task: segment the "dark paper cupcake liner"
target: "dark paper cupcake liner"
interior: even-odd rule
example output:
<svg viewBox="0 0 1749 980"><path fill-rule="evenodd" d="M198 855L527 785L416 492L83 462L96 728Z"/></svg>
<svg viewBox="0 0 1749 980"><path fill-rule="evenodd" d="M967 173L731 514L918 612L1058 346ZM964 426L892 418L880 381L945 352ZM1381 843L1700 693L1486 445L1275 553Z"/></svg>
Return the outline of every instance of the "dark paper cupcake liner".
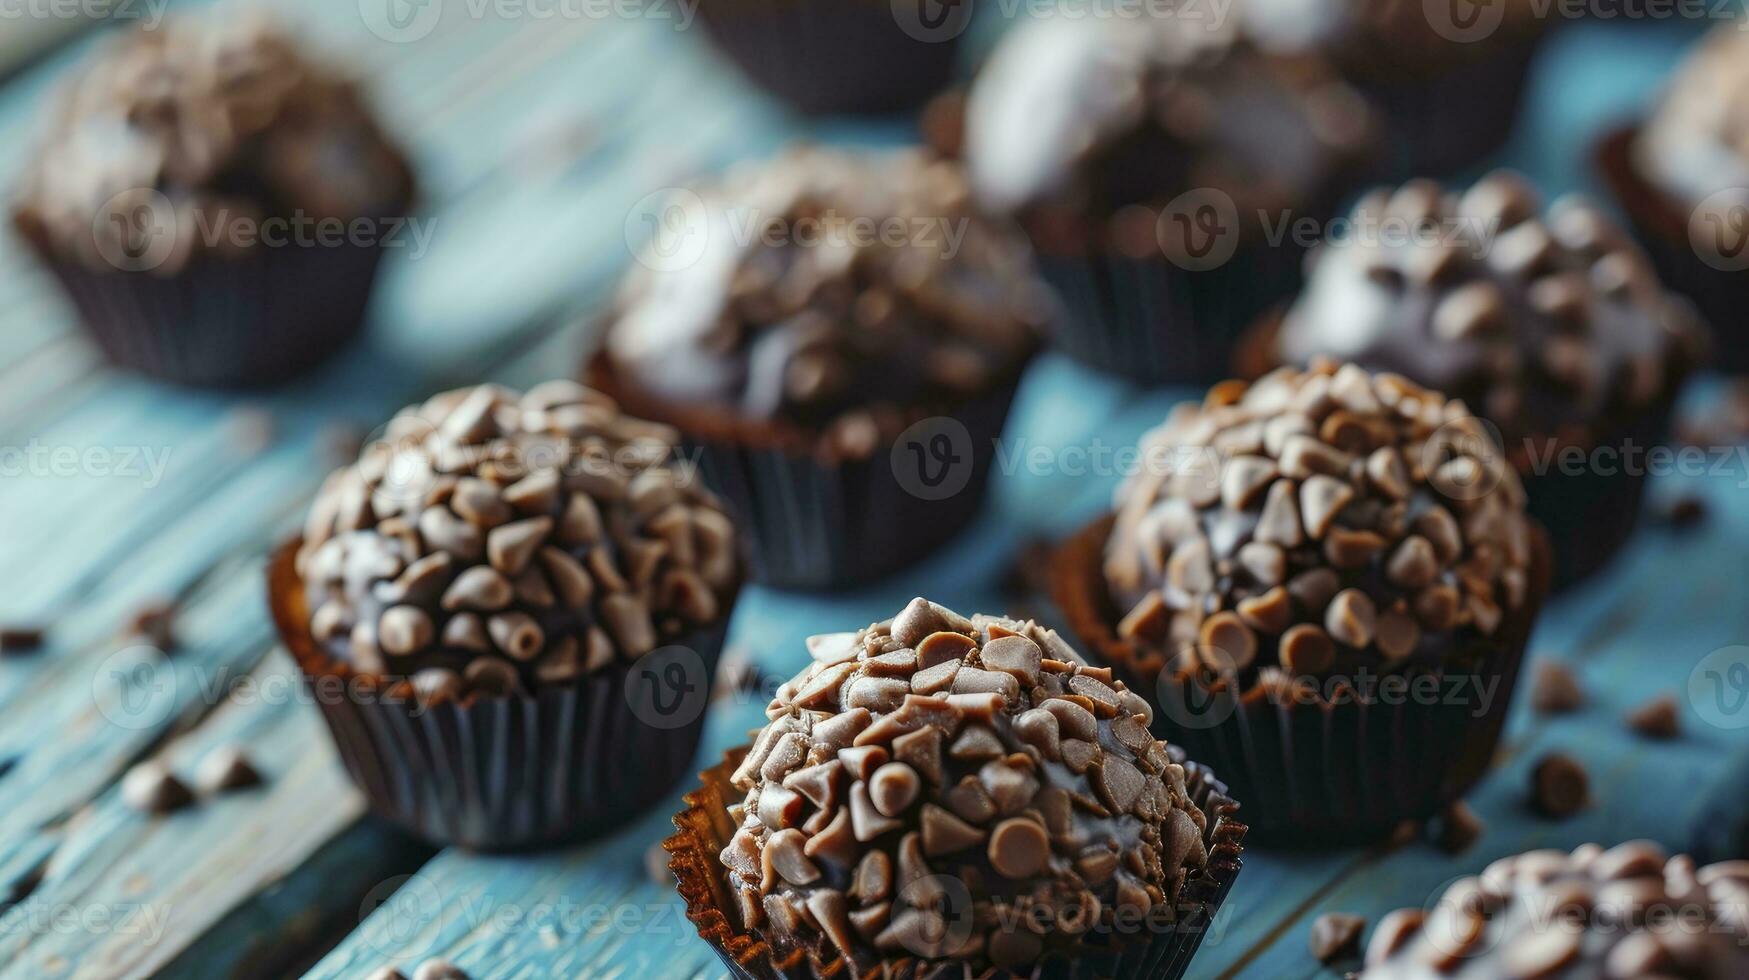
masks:
<svg viewBox="0 0 1749 980"><path fill-rule="evenodd" d="M1684 360L1673 363L1666 379L1665 395L1653 404L1609 422L1606 434L1583 442L1551 440L1508 450L1508 457L1519 474L1527 495L1527 510L1547 531L1554 556L1553 591L1560 592L1599 573L1621 552L1639 525L1648 475L1644 467L1617 466L1605 471L1588 465L1575 472L1560 467L1562 452L1577 448L1589 458L1596 449L1643 454L1649 448L1666 444L1677 395L1692 366ZM1283 312L1279 308L1256 322L1241 342L1236 362L1238 377L1253 381L1280 365L1275 353Z"/></svg>
<svg viewBox="0 0 1749 980"><path fill-rule="evenodd" d="M1174 264L1162 254L1141 259L1098 250L1077 254L1053 254L1048 248L1037 248L1040 273L1061 299L1066 310L1052 342L1074 358L1099 370L1145 384L1210 384L1231 376L1234 352L1245 327L1264 311L1294 294L1301 285L1304 250L1285 240L1280 245L1241 245L1229 260L1214 269L1191 271Z"/></svg>
<svg viewBox="0 0 1749 980"><path fill-rule="evenodd" d="M275 553L269 568L269 602L280 636L304 675L305 686L321 712L345 766L374 813L435 845L459 845L482 850L522 850L582 840L621 825L664 797L689 772L703 732L710 685L724 641L728 620L671 643L693 650L702 660L704 690L687 696L681 715L696 707L696 718L677 717L673 727L651 722L633 707L627 684L638 663L618 664L571 685L546 687L531 695L474 698L424 708L390 690L392 681L361 676L320 650L307 630L308 612L295 568L296 540Z"/></svg>
<svg viewBox="0 0 1749 980"><path fill-rule="evenodd" d="M588 383L614 397L631 413L676 426L682 434L682 455L697 460L704 483L723 500L750 542L755 579L763 584L790 589L838 589L874 581L926 558L971 523L982 507L996 454L994 444L1002 433L1020 381L1018 373L979 396L913 428L905 443L888 442L861 459L824 455L797 434L756 431L759 426L721 419L720 413L672 411L618 384L605 358L599 356L590 363Z"/></svg>
<svg viewBox="0 0 1749 980"><path fill-rule="evenodd" d="M1728 271L1709 265L1698 255L1690 239L1689 222L1692 209L1655 188L1640 175L1632 160L1632 147L1640 129L1629 126L1606 134L1594 148L1594 162L1619 207L1624 211L1664 284L1691 299L1708 322L1714 337L1709 365L1730 374L1749 374L1749 318L1742 312L1749 299L1749 270Z"/></svg>
<svg viewBox="0 0 1749 980"><path fill-rule="evenodd" d="M663 842L689 917L732 977L743 980L849 980L854 977L905 980L933 975L931 962L897 956L859 974L841 956L819 961L803 950L783 954L738 922L738 908L718 856L736 829L726 807L742 798L731 785L731 775L750 747L728 751L719 765L700 774L701 787L685 796L686 809L674 818L678 832ZM1238 808L1209 768L1183 759L1175 747L1174 759L1184 763L1191 799L1209 815L1207 842L1211 858L1200 876L1187 883L1180 903L1195 909L1169 931L1157 933L1145 944L1130 944L1120 949L1088 948L1070 960L1049 959L1023 975L999 970L984 975L990 980L1088 980L1131 977L1174 980L1184 975L1239 873L1247 827L1235 819Z"/></svg>
<svg viewBox="0 0 1749 980"><path fill-rule="evenodd" d="M38 255L76 308L83 325L110 362L163 381L197 387L245 387L280 383L313 368L350 342L360 331L384 247L351 242L333 246L293 245L276 248L257 246L228 257L200 254L175 274L95 268L37 248Z"/></svg>
<svg viewBox="0 0 1749 980"><path fill-rule="evenodd" d="M697 18L718 47L752 82L805 113L888 113L917 108L952 80L959 49L959 31L967 14L952 4L938 6L944 22L938 25L928 15L937 8L932 0L916 0L919 21L902 26L896 6L884 0L708 0L698 6Z"/></svg>
<svg viewBox="0 0 1749 980"><path fill-rule="evenodd" d="M1541 32L1491 45L1488 57L1467 59L1442 71L1378 78L1367 72L1355 72L1349 80L1382 109L1389 148L1385 165L1393 169L1382 177L1393 182L1419 177L1444 176L1482 163L1506 145L1517 122L1531 68L1541 44Z"/></svg>
<svg viewBox="0 0 1749 980"><path fill-rule="evenodd" d="M1428 672L1438 686L1437 704L1418 704L1413 697L1394 698L1340 692L1333 698L1271 698L1259 687L1236 691L1231 677L1210 690L1188 675L1147 676L1134 668L1147 655L1114 633L1118 618L1103 581L1103 553L1113 522L1109 515L1081 530L1060 548L1053 567L1053 595L1072 632L1088 655L1112 666L1121 678L1156 704L1155 732L1220 774L1243 804L1254 839L1271 846L1300 847L1373 842L1387 837L1404 821L1426 821L1463 796L1488 769L1504 724L1534 622L1548 593L1552 568L1546 534L1537 533L1526 606L1507 619L1495 639L1479 639L1455 661L1467 667ZM1493 685L1491 699L1478 710L1470 704L1478 685Z"/></svg>

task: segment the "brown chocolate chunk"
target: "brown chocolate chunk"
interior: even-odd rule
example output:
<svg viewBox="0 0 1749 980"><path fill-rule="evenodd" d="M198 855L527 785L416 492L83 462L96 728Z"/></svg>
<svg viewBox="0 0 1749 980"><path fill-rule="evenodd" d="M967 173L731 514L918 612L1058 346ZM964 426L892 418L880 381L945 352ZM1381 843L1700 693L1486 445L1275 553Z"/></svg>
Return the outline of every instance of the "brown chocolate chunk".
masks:
<svg viewBox="0 0 1749 980"><path fill-rule="evenodd" d="M195 786L202 792L208 795L261 784L262 776L239 746L221 746L204 757L196 768L194 779Z"/></svg>
<svg viewBox="0 0 1749 980"><path fill-rule="evenodd" d="M1460 800L1453 803L1441 813L1437 841L1440 848L1448 853L1459 854L1468 850L1480 837L1485 830L1485 825L1469 806Z"/></svg>
<svg viewBox="0 0 1749 980"><path fill-rule="evenodd" d="M948 630L948 621L934 605L927 600L920 597L912 600L893 621L892 630L893 638L904 646L915 648L933 633Z"/></svg>
<svg viewBox="0 0 1749 980"><path fill-rule="evenodd" d="M1627 725L1639 734L1655 739L1674 739L1681 735L1680 708L1674 695L1662 694L1629 712L1626 718Z"/></svg>
<svg viewBox="0 0 1749 980"><path fill-rule="evenodd" d="M1539 663L1535 674L1532 691L1532 705L1537 712L1544 714L1563 714L1575 711L1583 707L1586 700L1576 674L1564 664L1557 661L1544 660Z"/></svg>
<svg viewBox="0 0 1749 980"><path fill-rule="evenodd" d="M0 627L0 656L14 656L35 652L41 649L46 641L46 631L40 628L19 626Z"/></svg>
<svg viewBox="0 0 1749 980"><path fill-rule="evenodd" d="M1586 771L1580 763L1566 755L1555 753L1543 757L1532 771L1532 801L1535 807L1545 815L1559 819L1573 815L1587 804L1589 797L1589 780Z"/></svg>
<svg viewBox="0 0 1749 980"><path fill-rule="evenodd" d="M1013 818L999 823L990 834L988 852L990 863L1003 876L1012 879L1026 879L1038 873L1046 866L1050 856L1050 843L1043 827L1029 819Z"/></svg>
<svg viewBox="0 0 1749 980"><path fill-rule="evenodd" d="M1309 945L1312 955L1322 964L1329 965L1339 961L1358 957L1360 950L1360 940L1367 923L1363 917L1342 913L1321 914L1313 923L1310 934Z"/></svg>
<svg viewBox="0 0 1749 980"><path fill-rule="evenodd" d="M195 797L187 786L160 763L148 761L136 765L127 772L121 783L121 799L129 807L139 812L149 814L165 814L193 804Z"/></svg>

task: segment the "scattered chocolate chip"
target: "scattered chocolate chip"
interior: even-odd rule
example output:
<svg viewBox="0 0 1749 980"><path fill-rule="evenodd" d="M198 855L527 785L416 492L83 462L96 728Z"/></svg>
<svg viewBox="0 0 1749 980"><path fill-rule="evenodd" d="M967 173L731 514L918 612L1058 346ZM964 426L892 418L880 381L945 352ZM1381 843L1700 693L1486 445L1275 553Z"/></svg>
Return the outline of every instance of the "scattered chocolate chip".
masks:
<svg viewBox="0 0 1749 980"><path fill-rule="evenodd" d="M1709 508L1704 498L1693 495L1683 495L1674 500L1662 513L1662 522L1674 530L1686 530L1694 528L1704 522L1709 514Z"/></svg>
<svg viewBox="0 0 1749 980"><path fill-rule="evenodd" d="M1439 820L1436 841L1440 848L1450 854L1459 854L1468 850L1485 831L1485 824L1466 803L1460 800L1453 803L1442 812Z"/></svg>
<svg viewBox="0 0 1749 980"><path fill-rule="evenodd" d="M438 958L432 958L423 962L414 973L413 980L470 980L469 975L460 968L446 959Z"/></svg>
<svg viewBox="0 0 1749 980"><path fill-rule="evenodd" d="M1576 813L1589 802L1589 780L1587 772L1579 762L1567 755L1556 753L1546 756L1537 763L1531 774L1532 802L1536 809L1545 815L1559 819L1563 819Z"/></svg>
<svg viewBox="0 0 1749 980"><path fill-rule="evenodd" d="M1657 739L1674 739L1681 734L1680 707L1674 695L1664 694L1630 711L1626 717L1626 722L1631 729L1647 737Z"/></svg>
<svg viewBox="0 0 1749 980"><path fill-rule="evenodd" d="M175 630L176 607L169 603L154 603L139 609L130 620L125 631L126 636L139 639L166 653L178 648Z"/></svg>
<svg viewBox="0 0 1749 980"><path fill-rule="evenodd" d="M1360 940L1368 921L1360 916L1334 912L1320 915L1312 924L1309 940L1310 953L1322 964L1329 965L1338 961L1358 957L1360 952Z"/></svg>
<svg viewBox="0 0 1749 980"><path fill-rule="evenodd" d="M1538 712L1544 714L1563 714L1573 712L1584 706L1586 699L1575 673L1563 663L1544 659L1538 665L1532 687L1532 706Z"/></svg>
<svg viewBox="0 0 1749 980"><path fill-rule="evenodd" d="M384 966L376 969L367 975L367 980L407 980L404 974L396 968L388 966Z"/></svg>
<svg viewBox="0 0 1749 980"><path fill-rule="evenodd" d="M121 798L124 803L138 812L150 814L161 814L175 811L194 802L195 797L186 785L159 763L148 761L135 766L126 773L121 784Z"/></svg>
<svg viewBox="0 0 1749 980"><path fill-rule="evenodd" d="M223 746L208 753L197 766L194 776L194 784L204 794L210 795L230 790L259 785L262 781L262 777L241 748L236 746Z"/></svg>
<svg viewBox="0 0 1749 980"><path fill-rule="evenodd" d="M43 629L30 627L12 626L0 628L0 656L15 656L38 652L46 643L46 633Z"/></svg>

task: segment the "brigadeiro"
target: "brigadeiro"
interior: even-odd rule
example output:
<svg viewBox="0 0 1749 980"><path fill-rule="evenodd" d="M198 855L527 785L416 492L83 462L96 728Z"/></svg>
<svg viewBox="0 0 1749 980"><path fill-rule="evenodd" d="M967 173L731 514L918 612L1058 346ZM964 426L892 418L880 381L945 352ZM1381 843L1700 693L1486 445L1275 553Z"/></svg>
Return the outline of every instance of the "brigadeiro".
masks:
<svg viewBox="0 0 1749 980"><path fill-rule="evenodd" d="M1179 977L1239 870L1244 828L1218 779L1148 733L1149 707L1105 669L1088 666L1059 636L1034 624L983 615L968 618L918 597L891 619L855 632L815 636L807 642L814 663L775 692L765 729L704 776L666 846L690 917L733 976L766 980L851 976L1112 977Z"/></svg>
<svg viewBox="0 0 1749 980"><path fill-rule="evenodd" d="M1043 19L1014 28L980 72L965 99L962 146L973 193L984 209L1016 217L1030 234L1043 272L1068 309L1053 339L1067 353L1102 370L1142 381L1210 382L1229 375L1232 342L1249 319L1296 288L1304 245L1293 224L1326 218L1370 145L1372 112L1319 58L1265 56L1229 21L1161 14L1137 18Z"/></svg>
<svg viewBox="0 0 1749 980"><path fill-rule="evenodd" d="M1737 24L1716 28L1682 67L1644 123L1608 134L1598 146L1598 161L1603 175L1666 282L1695 301L1717 332L1717 366L1737 374L1749 371L1749 334L1742 311L1749 294L1744 285L1749 264L1749 37Z"/></svg>
<svg viewBox="0 0 1749 980"><path fill-rule="evenodd" d="M1598 570L1621 548L1638 521L1643 490L1682 383L1704 352L1704 330L1690 303L1665 290L1644 255L1620 227L1582 197L1564 197L1545 211L1538 195L1517 175L1497 171L1459 195L1422 180L1368 195L1354 209L1351 234L1331 240L1313 256L1306 289L1279 321L1261 327L1248 359L1301 365L1323 354L1395 373L1464 401L1492 425L1490 436L1525 483L1531 512L1552 534L1559 588Z"/></svg>
<svg viewBox="0 0 1749 980"><path fill-rule="evenodd" d="M1670 856L1654 841L1632 841L1607 849L1588 843L1570 852L1539 850L1499 859L1477 876L1463 877L1446 887L1429 908L1401 909L1382 918L1369 940L1362 980L1440 977L1469 978L1688 978L1692 980L1726 980L1749 974L1749 861L1700 866L1687 855Z"/></svg>
<svg viewBox="0 0 1749 980"><path fill-rule="evenodd" d="M1018 234L972 215L958 168L911 152L861 154L800 147L776 159L735 172L717 186L680 194L674 205L690 224L644 249L610 316L602 351L589 364L588 379L637 414L675 426L750 538L760 581L785 587L830 588L874 579L922 558L970 522L982 502L995 449L1023 370L1055 306Z"/></svg>
<svg viewBox="0 0 1749 980"><path fill-rule="evenodd" d="M884 114L916 107L950 81L957 63L961 37L973 14L972 4L895 3L890 0L710 0L695 6L699 22L715 45L748 79L783 102L805 113Z"/></svg>
<svg viewBox="0 0 1749 980"><path fill-rule="evenodd" d="M1547 9L1532 0L1505 0L1485 6L1368 0L1242 0L1238 12L1263 44L1277 50L1316 52L1330 59L1347 79L1383 110L1386 166L1399 176L1452 173L1482 162L1505 146L1517 120L1534 60L1548 29Z"/></svg>
<svg viewBox="0 0 1749 980"><path fill-rule="evenodd" d="M609 398L567 381L545 383L521 394L491 384L448 392L400 412L352 465L336 471L323 486L300 537L278 550L270 567L270 604L280 634L302 671L350 772L376 812L433 842L499 849L548 844L587 835L630 818L667 791L692 763L742 568L733 524L675 453L673 430L625 416Z"/></svg>
<svg viewBox="0 0 1749 980"><path fill-rule="evenodd" d="M402 151L388 138L351 80L305 54L287 35L256 18L187 17L133 32L107 47L68 91L49 123L46 141L25 171L13 212L16 229L64 289L104 355L123 367L172 382L203 386L248 386L280 381L316 365L359 332L380 259L415 200L415 181Z"/></svg>
<svg viewBox="0 0 1749 980"><path fill-rule="evenodd" d="M1526 516L1518 477L1494 455L1470 455L1480 424L1463 405L1401 378L1322 361L1310 370L1281 369L1254 383L1219 384L1202 404L1184 404L1140 442L1137 469L1116 494L1115 513L1093 523L1063 545L1053 568L1053 591L1082 647L1158 706L1155 729L1227 779L1260 840L1289 845L1385 839L1403 821L1425 821L1454 801L1483 773L1498 740L1530 631L1547 591L1550 561L1545 538Z"/></svg>

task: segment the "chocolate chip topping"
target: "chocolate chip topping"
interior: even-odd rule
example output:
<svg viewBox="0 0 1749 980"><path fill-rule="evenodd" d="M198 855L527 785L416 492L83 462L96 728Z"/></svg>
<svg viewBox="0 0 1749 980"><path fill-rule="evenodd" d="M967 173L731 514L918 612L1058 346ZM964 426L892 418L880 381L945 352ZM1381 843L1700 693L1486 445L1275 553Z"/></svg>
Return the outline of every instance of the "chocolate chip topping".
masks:
<svg viewBox="0 0 1749 980"><path fill-rule="evenodd" d="M308 518L298 560L317 642L364 673L411 678L411 693L426 700L450 700L474 692L502 694L575 680L720 620L739 578L735 531L715 500L675 458L672 430L622 415L610 398L570 382L558 380L520 394L491 384L448 392L400 412L352 466L338 470L325 484Z"/></svg>
<svg viewBox="0 0 1749 980"><path fill-rule="evenodd" d="M1531 801L1535 809L1547 816L1562 819L1573 815L1586 806L1589 801L1589 776L1582 764L1566 754L1553 753L1541 758L1531 772Z"/></svg>
<svg viewBox="0 0 1749 980"><path fill-rule="evenodd" d="M1737 24L1725 24L1713 30L1679 70L1636 140L1633 151L1638 169L1666 193L1690 209L1721 190L1749 191L1749 39ZM1723 218L1730 207L1743 204L1749 198L1739 193L1717 210Z"/></svg>
<svg viewBox="0 0 1749 980"><path fill-rule="evenodd" d="M796 150L685 198L702 255L675 267L650 253L624 285L605 348L615 370L657 398L688 405L719 406L751 419L781 419L813 431L836 433L847 446L873 442L861 436L891 428L923 407L954 405L1014 375L1032 350L1051 303L1017 234L973 214L958 169L915 152L860 154L809 147Z"/></svg>
<svg viewBox="0 0 1749 980"><path fill-rule="evenodd" d="M1528 439L1599 430L1669 394L1671 381L1695 360L1702 334L1690 304L1663 289L1645 256L1616 223L1581 197L1563 197L1545 212L1538 194L1518 175L1496 171L1460 195L1423 180L1369 194L1354 208L1354 235L1325 243L1314 256L1306 289L1281 324L1278 353L1287 363L1304 364L1321 355L1401 375L1466 402L1498 427L1514 460L1524 459Z"/></svg>
<svg viewBox="0 0 1749 980"><path fill-rule="evenodd" d="M1360 940L1367 923L1365 918L1350 914L1334 912L1321 915L1313 922L1309 938L1309 949L1315 959L1326 965L1357 956L1360 949Z"/></svg>
<svg viewBox="0 0 1749 980"><path fill-rule="evenodd" d="M1178 921L1187 884L1202 873L1217 819L1193 802L1183 765L1148 733L1146 707L1106 670L1089 667L1057 635L1034 624L984 616L969 619L919 597L891 620L854 633L816 637L808 643L815 662L777 690L764 728L732 779L748 796L730 813L741 825L721 855L746 923L780 950L806 949L825 960L841 955L864 970L887 954L959 961L975 970L1021 966L1076 948L1088 926L1124 914L1135 929ZM953 658L920 668L919 649L949 652Z"/></svg>
<svg viewBox="0 0 1749 980"><path fill-rule="evenodd" d="M136 254L139 241L98 242L100 235L128 236L127 223L98 221L110 209L118 216L152 204L154 191L167 199L182 230L159 272L170 271L189 261L192 249L232 249L235 236L198 234L199 225L221 229L230 221L387 217L413 198L413 178L401 151L385 136L351 81L307 57L289 37L257 16L177 17L153 29L136 29L108 47L66 94L50 124L46 143L21 182L15 216L18 226L41 249L107 269L106 254Z"/></svg>
<svg viewBox="0 0 1749 980"><path fill-rule="evenodd" d="M1698 869L1688 856L1670 857L1653 841L1632 841L1607 850L1589 843L1567 854L1549 849L1499 859L1477 876L1460 879L1445 890L1428 911L1405 909L1382 920L1369 945L1363 980L1448 976L1524 980L1549 977L1660 977L1714 980L1749 975L1749 920L1742 914L1749 896L1749 866L1737 861Z"/></svg>
<svg viewBox="0 0 1749 980"><path fill-rule="evenodd" d="M1329 192L1346 166L1370 141L1372 115L1367 105L1318 58L1266 56L1242 37L1235 17L1214 28L1207 19L1163 15L1144 18L1056 18L1023 23L1007 35L975 82L967 100L965 154L974 195L992 211L1023 215L1039 241L1041 232L1067 233L1062 219L1072 216L1114 219L1107 230L1119 247L1157 255L1156 226L1160 208L1191 189L1215 190L1233 199L1238 217L1251 223L1258 209L1309 207Z"/></svg>
<svg viewBox="0 0 1749 980"><path fill-rule="evenodd" d="M1525 605L1532 544L1522 488L1464 406L1396 377L1322 362L1308 373L1283 368L1252 385L1220 385L1201 406L1183 406L1142 441L1140 457L1150 462L1120 489L1104 567L1111 597L1127 613L1118 626L1119 635L1181 668L1201 667L1220 672L1279 666L1296 674L1318 675L1335 668L1389 669L1412 663L1436 664L1457 653L1465 637L1495 636L1504 618Z"/></svg>

